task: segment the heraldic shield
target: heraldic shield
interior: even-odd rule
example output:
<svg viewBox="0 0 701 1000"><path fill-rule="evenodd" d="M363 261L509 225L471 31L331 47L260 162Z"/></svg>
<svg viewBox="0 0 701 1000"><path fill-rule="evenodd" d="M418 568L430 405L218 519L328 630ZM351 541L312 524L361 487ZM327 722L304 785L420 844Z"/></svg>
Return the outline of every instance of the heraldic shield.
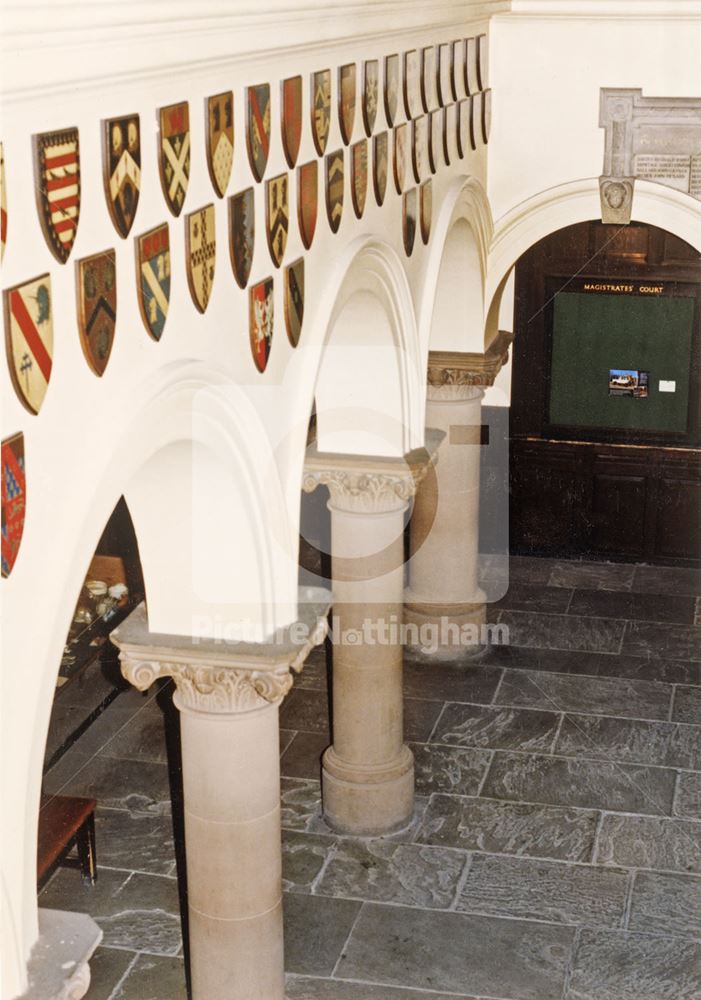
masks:
<svg viewBox="0 0 701 1000"><path fill-rule="evenodd" d="M4 162L4 154L2 142L0 145L0 261L4 254L7 237L7 232L8 220L7 213L6 192Z"/></svg>
<svg viewBox="0 0 701 1000"><path fill-rule="evenodd" d="M13 385L22 404L32 413L38 413L45 397L52 370L53 336L51 286L49 273L4 291L5 332L7 359Z"/></svg>
<svg viewBox="0 0 701 1000"><path fill-rule="evenodd" d="M236 194L229 199L229 247L231 264L236 282L241 288L245 288L249 279L253 257L255 232L254 191L252 186Z"/></svg>
<svg viewBox="0 0 701 1000"><path fill-rule="evenodd" d="M331 230L335 234L339 229L343 211L344 189L344 156L342 148L326 156L326 197L327 213Z"/></svg>
<svg viewBox="0 0 701 1000"><path fill-rule="evenodd" d="M270 276L249 289L249 332L251 349L254 361L259 372L265 372L270 354L274 321L273 280Z"/></svg>
<svg viewBox="0 0 701 1000"><path fill-rule="evenodd" d="M303 165L298 168L298 220L301 238L306 249L311 248L316 228L318 212L318 168L317 161L313 160Z"/></svg>
<svg viewBox="0 0 701 1000"><path fill-rule="evenodd" d="M412 188L403 195L403 236L404 248L407 256L411 256L414 247L417 224L417 188Z"/></svg>
<svg viewBox="0 0 701 1000"><path fill-rule="evenodd" d="M171 278L171 272L168 224L163 224L138 237L137 243L137 284L141 316L148 332L156 340L161 340L168 312Z"/></svg>
<svg viewBox="0 0 701 1000"><path fill-rule="evenodd" d="M208 168L213 186L218 197L223 197L229 182L233 163L234 141L234 110L233 93L229 91L207 98L207 142L206 147Z"/></svg>
<svg viewBox="0 0 701 1000"><path fill-rule="evenodd" d="M82 349L89 366L97 376L101 376L105 371L109 358L115 334L117 298L116 279L116 259L114 250L108 250L77 262L78 323Z"/></svg>
<svg viewBox="0 0 701 1000"><path fill-rule="evenodd" d="M210 299L215 271L216 243L215 232L215 211L212 203L186 216L186 258L188 283L195 306L203 314L206 310Z"/></svg>
<svg viewBox="0 0 701 1000"><path fill-rule="evenodd" d="M265 172L269 154L271 126L270 87L268 83L247 88L247 146L250 166L256 181L261 181Z"/></svg>
<svg viewBox="0 0 701 1000"><path fill-rule="evenodd" d="M125 117L103 121L103 175L108 208L113 224L121 237L126 238L131 230L136 214L140 194L141 174L140 121L138 114Z"/></svg>
<svg viewBox="0 0 701 1000"><path fill-rule="evenodd" d="M351 146L351 191L354 210L357 217L362 218L366 203L368 176L368 139L363 139Z"/></svg>
<svg viewBox="0 0 701 1000"><path fill-rule="evenodd" d="M35 189L41 225L47 244L59 262L66 263L74 244L79 219L81 190L80 179L79 136L76 127L58 132L45 133L34 137Z"/></svg>
<svg viewBox="0 0 701 1000"><path fill-rule="evenodd" d="M355 117L356 101L356 64L348 64L341 67L339 71L339 121L341 133L344 144L349 145L352 136Z"/></svg>
<svg viewBox="0 0 701 1000"><path fill-rule="evenodd" d="M362 110L364 127L367 136L371 136L373 131L377 115L379 94L379 60L369 60L364 63L363 97Z"/></svg>
<svg viewBox="0 0 701 1000"><path fill-rule="evenodd" d="M289 167L294 169L300 149L302 126L302 76L297 76L283 81L282 86L282 137L284 153Z"/></svg>
<svg viewBox="0 0 701 1000"><path fill-rule="evenodd" d="M190 152L189 106L187 101L160 109L159 115L160 129L160 153L159 162L161 181L166 202L173 215L179 216L183 207L189 181L190 165Z"/></svg>
<svg viewBox="0 0 701 1000"><path fill-rule="evenodd" d="M286 173L273 178L266 182L266 216L268 245L272 261L276 267L280 267L285 252L289 227L289 204L288 200L289 180Z"/></svg>
<svg viewBox="0 0 701 1000"><path fill-rule="evenodd" d="M313 73L312 78L312 100L311 104L312 120L312 133L315 147L318 154L322 156L326 149L330 127L331 107L331 70L323 70Z"/></svg>
<svg viewBox="0 0 701 1000"><path fill-rule="evenodd" d="M291 346L296 347L299 341L303 322L304 304L304 259L300 258L285 268L285 316L287 335Z"/></svg>
<svg viewBox="0 0 701 1000"><path fill-rule="evenodd" d="M388 132L381 132L373 138L373 184L376 202L380 207L383 203L385 198L387 185L389 152L388 151Z"/></svg>
<svg viewBox="0 0 701 1000"><path fill-rule="evenodd" d="M384 65L384 102L387 121L389 126L392 127L396 121L398 109L400 85L400 70L399 55L395 54L386 57Z"/></svg>
<svg viewBox="0 0 701 1000"><path fill-rule="evenodd" d="M25 452L23 433L18 433L4 440L1 445L2 485L1 504L2 526L1 554L2 574L4 578L9 576L16 561L23 533L25 517L26 501Z"/></svg>

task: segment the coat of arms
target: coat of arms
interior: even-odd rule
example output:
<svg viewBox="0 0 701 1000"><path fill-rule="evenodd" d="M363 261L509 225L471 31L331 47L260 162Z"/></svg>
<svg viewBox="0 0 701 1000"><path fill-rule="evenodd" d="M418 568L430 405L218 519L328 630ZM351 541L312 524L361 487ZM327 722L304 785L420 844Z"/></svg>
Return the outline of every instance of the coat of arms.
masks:
<svg viewBox="0 0 701 1000"><path fill-rule="evenodd" d="M471 147L471 128L472 98L467 98L462 100L458 103L457 116L457 150L460 158L464 158Z"/></svg>
<svg viewBox="0 0 701 1000"><path fill-rule="evenodd" d="M163 333L168 311L171 280L171 269L168 224L164 223L138 237L136 242L137 250L137 282L141 315L148 332L156 340L160 340Z"/></svg>
<svg viewBox="0 0 701 1000"><path fill-rule="evenodd" d="M188 284L196 307L202 314L206 311L211 294L215 270L216 245L215 230L215 213L213 204L210 204L186 216L186 253Z"/></svg>
<svg viewBox="0 0 701 1000"><path fill-rule="evenodd" d="M432 217L432 183L430 179L420 186L420 209L419 213L420 219L420 228L422 240L424 244L428 244L430 236Z"/></svg>
<svg viewBox="0 0 701 1000"><path fill-rule="evenodd" d="M24 529L26 501L26 487L24 437L21 432L3 440L1 445L2 485L1 506L2 522L1 557L2 577L9 577L16 560Z"/></svg>
<svg viewBox="0 0 701 1000"><path fill-rule="evenodd" d="M412 121L412 167L415 181L420 184L427 176L430 170L428 153L429 137L429 120L425 114Z"/></svg>
<svg viewBox="0 0 701 1000"><path fill-rule="evenodd" d="M280 267L286 248L289 225L289 209L288 192L289 182L287 172L266 182L266 217L268 245L272 261L276 267Z"/></svg>
<svg viewBox="0 0 701 1000"><path fill-rule="evenodd" d="M293 168L296 164L301 142L302 122L302 76L297 76L282 81L282 137L284 153L289 167Z"/></svg>
<svg viewBox="0 0 701 1000"><path fill-rule="evenodd" d="M398 108L400 83L399 80L399 56L395 54L386 57L384 64L384 103L386 116L388 125L392 127L396 120Z"/></svg>
<svg viewBox="0 0 701 1000"><path fill-rule="evenodd" d="M247 88L247 145L249 160L252 172L256 181L261 181L265 172L269 154L271 127L270 84L262 84Z"/></svg>
<svg viewBox="0 0 701 1000"><path fill-rule="evenodd" d="M161 108L159 112L160 140L160 152L159 163L161 182L167 206L173 215L179 216L182 210L189 182L191 149L190 145L189 106L187 101Z"/></svg>
<svg viewBox="0 0 701 1000"><path fill-rule="evenodd" d="M2 260L6 243L7 235L7 214L6 193L3 146L0 142L0 260Z"/></svg>
<svg viewBox="0 0 701 1000"><path fill-rule="evenodd" d="M324 154L327 144L330 127L331 105L331 70L323 70L313 73L312 78L312 100L311 104L312 124L312 131L315 148L320 156Z"/></svg>
<svg viewBox="0 0 701 1000"><path fill-rule="evenodd" d="M229 249L232 268L236 282L242 288L246 287L250 274L253 256L255 235L254 189L250 187L232 196L229 200Z"/></svg>
<svg viewBox="0 0 701 1000"><path fill-rule="evenodd" d="M103 175L109 213L116 229L121 237L126 238L131 230L135 217L140 194L141 174L140 122L138 114L103 121Z"/></svg>
<svg viewBox="0 0 701 1000"><path fill-rule="evenodd" d="M356 98L356 67L354 63L341 66L339 72L339 121L342 139L346 146L351 141L355 116Z"/></svg>
<svg viewBox="0 0 701 1000"><path fill-rule="evenodd" d="M465 39L453 41L452 46L453 91L456 100L466 96L466 69L465 52L466 50Z"/></svg>
<svg viewBox="0 0 701 1000"><path fill-rule="evenodd" d="M403 95L406 114L408 119L412 119L421 114L422 110L421 85L421 57L419 51L415 49L404 53Z"/></svg>
<svg viewBox="0 0 701 1000"><path fill-rule="evenodd" d="M491 128L492 104L492 90L488 89L483 92L482 121L482 135L484 143L487 144L489 140Z"/></svg>
<svg viewBox="0 0 701 1000"><path fill-rule="evenodd" d="M216 193L220 198L224 196L229 182L233 163L234 141L234 105L232 92L228 91L208 98L206 102L207 128L207 140L206 144L207 160L210 177Z"/></svg>
<svg viewBox="0 0 701 1000"><path fill-rule="evenodd" d="M364 63L363 97L362 110L364 127L367 136L371 136L373 131L377 115L379 94L379 60L369 60Z"/></svg>
<svg viewBox="0 0 701 1000"><path fill-rule="evenodd" d="M89 366L99 377L103 374L108 362L115 334L117 298L116 281L116 259L114 250L107 250L77 262L78 323L82 349Z"/></svg>
<svg viewBox="0 0 701 1000"><path fill-rule="evenodd" d="M404 123L394 128L394 178L396 190L400 194L403 192L406 181L408 154L408 124Z"/></svg>
<svg viewBox="0 0 701 1000"><path fill-rule="evenodd" d="M368 159L367 140L363 139L351 146L351 191L354 210L357 217L362 218L365 207L367 193L368 171Z"/></svg>
<svg viewBox="0 0 701 1000"><path fill-rule="evenodd" d="M438 109L431 112L429 116L429 144L428 148L429 156L429 160L431 171L435 174L439 169L443 155L444 117L445 113L444 109Z"/></svg>
<svg viewBox="0 0 701 1000"><path fill-rule="evenodd" d="M437 76L438 90L438 98L441 106L445 106L456 99L456 95L453 88L453 51L450 43L444 43L439 46L438 51L438 72Z"/></svg>
<svg viewBox="0 0 701 1000"><path fill-rule="evenodd" d="M407 256L411 256L413 249L415 240L417 220L417 192L416 188L412 188L403 195L403 225L402 227L404 248Z"/></svg>
<svg viewBox="0 0 701 1000"><path fill-rule="evenodd" d="M469 99L471 107L470 122L470 133L472 148L476 150L479 142L484 142L484 93L478 93Z"/></svg>
<svg viewBox="0 0 701 1000"><path fill-rule="evenodd" d="M38 413L45 397L52 370L53 336L51 286L49 273L4 291L5 328L7 359L13 385L21 402L32 413Z"/></svg>
<svg viewBox="0 0 701 1000"><path fill-rule="evenodd" d="M389 154L388 147L388 133L385 131L375 136L373 140L373 184L376 202L380 207L383 203L385 198L387 185Z"/></svg>
<svg viewBox="0 0 701 1000"><path fill-rule="evenodd" d="M438 101L437 90L437 74L436 51L435 46L429 46L424 48L422 53L421 84L422 100L424 109L427 113L437 108Z"/></svg>
<svg viewBox="0 0 701 1000"><path fill-rule="evenodd" d="M477 37L466 38L465 57L465 81L466 91L468 95L472 95L480 90L480 85L478 71L478 50Z"/></svg>
<svg viewBox="0 0 701 1000"><path fill-rule="evenodd" d="M269 358L273 333L274 315L273 286L273 279L270 277L252 286L249 291L249 332L251 349L254 361L259 372L264 372Z"/></svg>
<svg viewBox="0 0 701 1000"><path fill-rule="evenodd" d="M50 249L59 262L65 263L69 256L76 236L80 210L81 187L80 180L79 137L77 127L57 132L44 133L34 136L35 188L41 226Z"/></svg>
<svg viewBox="0 0 701 1000"><path fill-rule="evenodd" d="M299 167L297 172L298 196L298 221L301 238L306 250L311 247L316 229L318 209L318 162L314 160Z"/></svg>
<svg viewBox="0 0 701 1000"><path fill-rule="evenodd" d="M303 320L304 306L304 259L300 258L285 268L285 319L288 338L292 346L296 347L299 342Z"/></svg>
<svg viewBox="0 0 701 1000"><path fill-rule="evenodd" d="M326 199L327 211L330 227L334 234L338 231L342 217L344 194L344 156L342 148L326 156Z"/></svg>

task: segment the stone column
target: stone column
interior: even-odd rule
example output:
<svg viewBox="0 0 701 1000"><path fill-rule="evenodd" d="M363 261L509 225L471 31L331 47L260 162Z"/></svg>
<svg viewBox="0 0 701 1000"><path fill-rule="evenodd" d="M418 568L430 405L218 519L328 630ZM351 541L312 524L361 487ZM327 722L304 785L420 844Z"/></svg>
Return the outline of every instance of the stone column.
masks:
<svg viewBox="0 0 701 1000"><path fill-rule="evenodd" d="M293 683L291 671L300 669L310 649L325 637L329 595L318 589L300 605L300 620L268 644L250 644L149 633L144 604L135 610L111 637L119 645L123 676L142 691L158 677L169 676L175 680L174 704L180 709L192 992L193 1000L284 1000L278 706Z"/></svg>
<svg viewBox="0 0 701 1000"><path fill-rule="evenodd" d="M479 507L481 428L481 403L485 386L491 385L507 356L512 334L501 333L485 355L448 352L431 352L429 356L426 424L445 432L435 476L427 478L417 493L411 525L410 583L405 595L404 623L415 628L407 630L407 643L416 657L433 661L454 661L481 652L481 626L486 622L485 595L479 586ZM430 635L436 641L429 644L425 641Z"/></svg>
<svg viewBox="0 0 701 1000"><path fill-rule="evenodd" d="M322 760L322 791L324 816L329 826L340 832L358 835L377 835L401 828L410 822L414 805L413 755L403 742L402 649L401 634L404 568L403 537L407 507L430 464L429 453L422 448L401 459L310 453L305 464L304 490L311 493L320 483L328 486L330 492L333 607L332 746L327 749Z"/></svg>

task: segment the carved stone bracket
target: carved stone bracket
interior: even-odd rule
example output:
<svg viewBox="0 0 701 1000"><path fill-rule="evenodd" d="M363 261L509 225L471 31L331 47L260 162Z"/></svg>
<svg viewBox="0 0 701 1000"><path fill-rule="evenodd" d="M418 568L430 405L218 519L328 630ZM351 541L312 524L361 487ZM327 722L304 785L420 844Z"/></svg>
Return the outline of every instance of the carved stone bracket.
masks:
<svg viewBox="0 0 701 1000"><path fill-rule="evenodd" d="M149 633L145 604L140 605L110 637L120 649L121 670L125 678L139 690L145 690L159 677L172 677L177 688L176 701L179 708L199 712L227 714L251 711L268 704L279 704L294 683L291 671L300 672L311 649L322 642L327 630L327 615L330 599L328 592L317 588L305 588L304 600L300 604L300 621L278 633L267 643L248 643Z"/></svg>
<svg viewBox="0 0 701 1000"><path fill-rule="evenodd" d="M329 487L332 506L353 513L383 513L403 509L415 494L436 455L443 433L427 428L426 447L415 450L400 458L319 453L315 448L308 451L302 485L305 492L312 493L320 484Z"/></svg>
<svg viewBox="0 0 701 1000"><path fill-rule="evenodd" d="M514 334L501 330L483 354L476 352L445 352L433 351L429 353L428 376L428 398L438 400L454 400L474 398L482 388L492 385L498 373L508 359L508 353Z"/></svg>
<svg viewBox="0 0 701 1000"><path fill-rule="evenodd" d="M626 224L630 223L635 182L636 178L656 182L701 199L701 98L645 98L640 89L601 88L599 126L605 130L604 166L599 182L603 223Z"/></svg>

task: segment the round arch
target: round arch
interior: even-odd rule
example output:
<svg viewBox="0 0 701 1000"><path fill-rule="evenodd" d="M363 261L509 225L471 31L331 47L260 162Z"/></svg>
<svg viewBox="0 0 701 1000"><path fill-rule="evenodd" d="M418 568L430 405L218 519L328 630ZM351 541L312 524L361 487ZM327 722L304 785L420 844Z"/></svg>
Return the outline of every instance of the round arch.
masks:
<svg viewBox="0 0 701 1000"><path fill-rule="evenodd" d="M485 190L477 179L461 177L453 181L449 188L436 221L430 256L426 270L419 319L422 343L427 357L428 350L459 351L481 351L484 316L484 294L489 250L493 229L491 211Z"/></svg>
<svg viewBox="0 0 701 1000"><path fill-rule="evenodd" d="M54 523L24 533L22 558L16 563L6 594L5 651L14 668L4 679L5 741L14 753L4 784L6 810L19 818L4 856L2 890L6 900L5 924L13 927L17 953L8 957L7 981L21 982L24 963L37 936L36 841L43 755L60 659L75 601L101 532L121 494L126 497L139 545L152 631L261 639L296 617L296 547L271 446L255 409L243 391L222 374L199 362L182 362L161 369L130 396L129 417L112 447L91 448L90 490L79 470L76 489L64 502L56 495ZM29 642L12 607L31 600L42 623ZM47 566L46 575L35 575L37 565Z"/></svg>
<svg viewBox="0 0 701 1000"><path fill-rule="evenodd" d="M572 224L599 218L601 214L598 178L587 178L555 187L539 193L496 222L489 258L488 278L485 301L488 305L484 333L484 350L497 335L501 298L511 272L517 261L530 247L549 234ZM671 188L648 181L635 180L631 220L653 225L672 233L701 251L701 202Z"/></svg>
<svg viewBox="0 0 701 1000"><path fill-rule="evenodd" d="M396 252L386 244L373 238L364 238L351 245L339 265L339 280L332 285L319 323L324 335L316 376L315 390L318 448L323 451L375 455L401 455L423 444L423 380L421 376L419 337L411 294L406 275Z"/></svg>

